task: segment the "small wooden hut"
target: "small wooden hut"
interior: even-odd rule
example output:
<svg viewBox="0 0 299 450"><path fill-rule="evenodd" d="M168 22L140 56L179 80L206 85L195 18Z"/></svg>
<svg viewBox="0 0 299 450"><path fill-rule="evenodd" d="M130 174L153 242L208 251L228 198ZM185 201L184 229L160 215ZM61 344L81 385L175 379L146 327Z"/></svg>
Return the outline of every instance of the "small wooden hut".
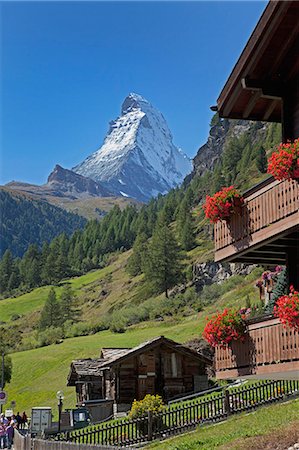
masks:
<svg viewBox="0 0 299 450"><path fill-rule="evenodd" d="M146 394L160 394L166 400L177 395L205 390L208 386L208 379L205 368L212 363L210 359L183 345L161 336L131 348L103 348L99 359L91 359L77 360L72 362L68 379L68 386L76 386L77 400L79 406L86 402L104 399L113 400L114 404L122 405L126 408L136 399L143 399Z"/></svg>

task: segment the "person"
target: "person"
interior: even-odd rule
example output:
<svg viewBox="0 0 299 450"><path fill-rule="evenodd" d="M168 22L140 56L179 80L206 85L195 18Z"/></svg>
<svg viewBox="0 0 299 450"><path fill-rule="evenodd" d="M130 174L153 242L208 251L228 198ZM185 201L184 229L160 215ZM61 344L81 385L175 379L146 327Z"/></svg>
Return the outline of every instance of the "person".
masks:
<svg viewBox="0 0 299 450"><path fill-rule="evenodd" d="M11 420L8 425L6 429L7 441L7 448L10 449L12 448L13 441L14 435L14 425L15 425L13 420Z"/></svg>
<svg viewBox="0 0 299 450"><path fill-rule="evenodd" d="M28 420L27 417L25 410L22 415L21 424L22 424L22 428L25 429L27 425Z"/></svg>
<svg viewBox="0 0 299 450"><path fill-rule="evenodd" d="M2 449L6 448L6 425L5 425L3 420L1 420L2 418L0 417L0 449Z"/></svg>
<svg viewBox="0 0 299 450"><path fill-rule="evenodd" d="M5 416L4 413L1 413L0 416L0 422L4 423L4 425L7 425L8 424L8 420Z"/></svg>
<svg viewBox="0 0 299 450"><path fill-rule="evenodd" d="M20 428L21 427L22 417L21 417L19 412L18 411L15 417L17 424L17 428Z"/></svg>

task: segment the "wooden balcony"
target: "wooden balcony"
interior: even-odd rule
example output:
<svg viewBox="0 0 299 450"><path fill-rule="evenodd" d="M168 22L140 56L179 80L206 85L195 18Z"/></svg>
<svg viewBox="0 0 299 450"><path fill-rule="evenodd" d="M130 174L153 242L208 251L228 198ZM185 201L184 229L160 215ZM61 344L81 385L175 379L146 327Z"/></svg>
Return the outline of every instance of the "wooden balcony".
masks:
<svg viewBox="0 0 299 450"><path fill-rule="evenodd" d="M244 195L245 202L240 215L234 215L230 222L220 221L215 226L215 261L242 262L268 265L279 264L287 264L287 252L298 249L299 211L299 183L295 181L277 181L271 177L248 191Z"/></svg>
<svg viewBox="0 0 299 450"><path fill-rule="evenodd" d="M216 347L215 360L216 378L221 379L245 378L270 379L299 379L299 333L292 330L284 328L277 318L269 317L268 318L248 325L248 331L246 334L245 342L233 342L230 348L223 349Z"/></svg>

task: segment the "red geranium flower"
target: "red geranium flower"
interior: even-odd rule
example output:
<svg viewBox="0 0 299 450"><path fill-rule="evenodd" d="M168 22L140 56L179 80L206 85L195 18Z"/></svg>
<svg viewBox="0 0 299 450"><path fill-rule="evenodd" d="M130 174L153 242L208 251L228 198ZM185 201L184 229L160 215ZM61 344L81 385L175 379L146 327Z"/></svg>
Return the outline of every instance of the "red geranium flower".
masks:
<svg viewBox="0 0 299 450"><path fill-rule="evenodd" d="M281 180L285 179L290 180L292 179L299 180L299 138L293 142L289 142L280 144L277 151L272 154L268 160L268 173L272 174L277 180Z"/></svg>
<svg viewBox="0 0 299 450"><path fill-rule="evenodd" d="M299 331L299 294L292 285L290 288L290 293L287 295L281 296L276 302L274 309L274 315L279 318L280 322L286 327L294 328L297 331Z"/></svg>
<svg viewBox="0 0 299 450"><path fill-rule="evenodd" d="M236 207L242 206L244 202L243 198L240 193L236 190L234 186L224 187L218 192L212 196L207 195L205 204L203 206L204 211L206 216L212 223L216 223L220 220L228 220L231 216L236 211Z"/></svg>
<svg viewBox="0 0 299 450"><path fill-rule="evenodd" d="M240 311L236 311L226 308L223 312L215 315L208 321L204 329L203 334L204 339L213 347L219 346L225 348L234 340L244 340L244 335L246 328L246 324L244 320L244 315Z"/></svg>

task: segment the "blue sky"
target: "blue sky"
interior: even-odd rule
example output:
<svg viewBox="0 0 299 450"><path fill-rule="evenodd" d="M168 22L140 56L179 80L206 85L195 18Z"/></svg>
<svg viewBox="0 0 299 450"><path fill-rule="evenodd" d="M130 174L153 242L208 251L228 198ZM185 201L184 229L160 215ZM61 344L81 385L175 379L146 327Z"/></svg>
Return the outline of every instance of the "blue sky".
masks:
<svg viewBox="0 0 299 450"><path fill-rule="evenodd" d="M266 5L266 1L236 2L109 2L1 2L2 53L1 70L2 93L1 106L1 185L13 179L42 184L56 163L70 169L100 146L108 129L108 123L119 114L122 101L129 92L137 92L146 98L163 113L174 136L174 142L192 158L207 138L211 116L210 106L216 103L217 96Z"/></svg>

